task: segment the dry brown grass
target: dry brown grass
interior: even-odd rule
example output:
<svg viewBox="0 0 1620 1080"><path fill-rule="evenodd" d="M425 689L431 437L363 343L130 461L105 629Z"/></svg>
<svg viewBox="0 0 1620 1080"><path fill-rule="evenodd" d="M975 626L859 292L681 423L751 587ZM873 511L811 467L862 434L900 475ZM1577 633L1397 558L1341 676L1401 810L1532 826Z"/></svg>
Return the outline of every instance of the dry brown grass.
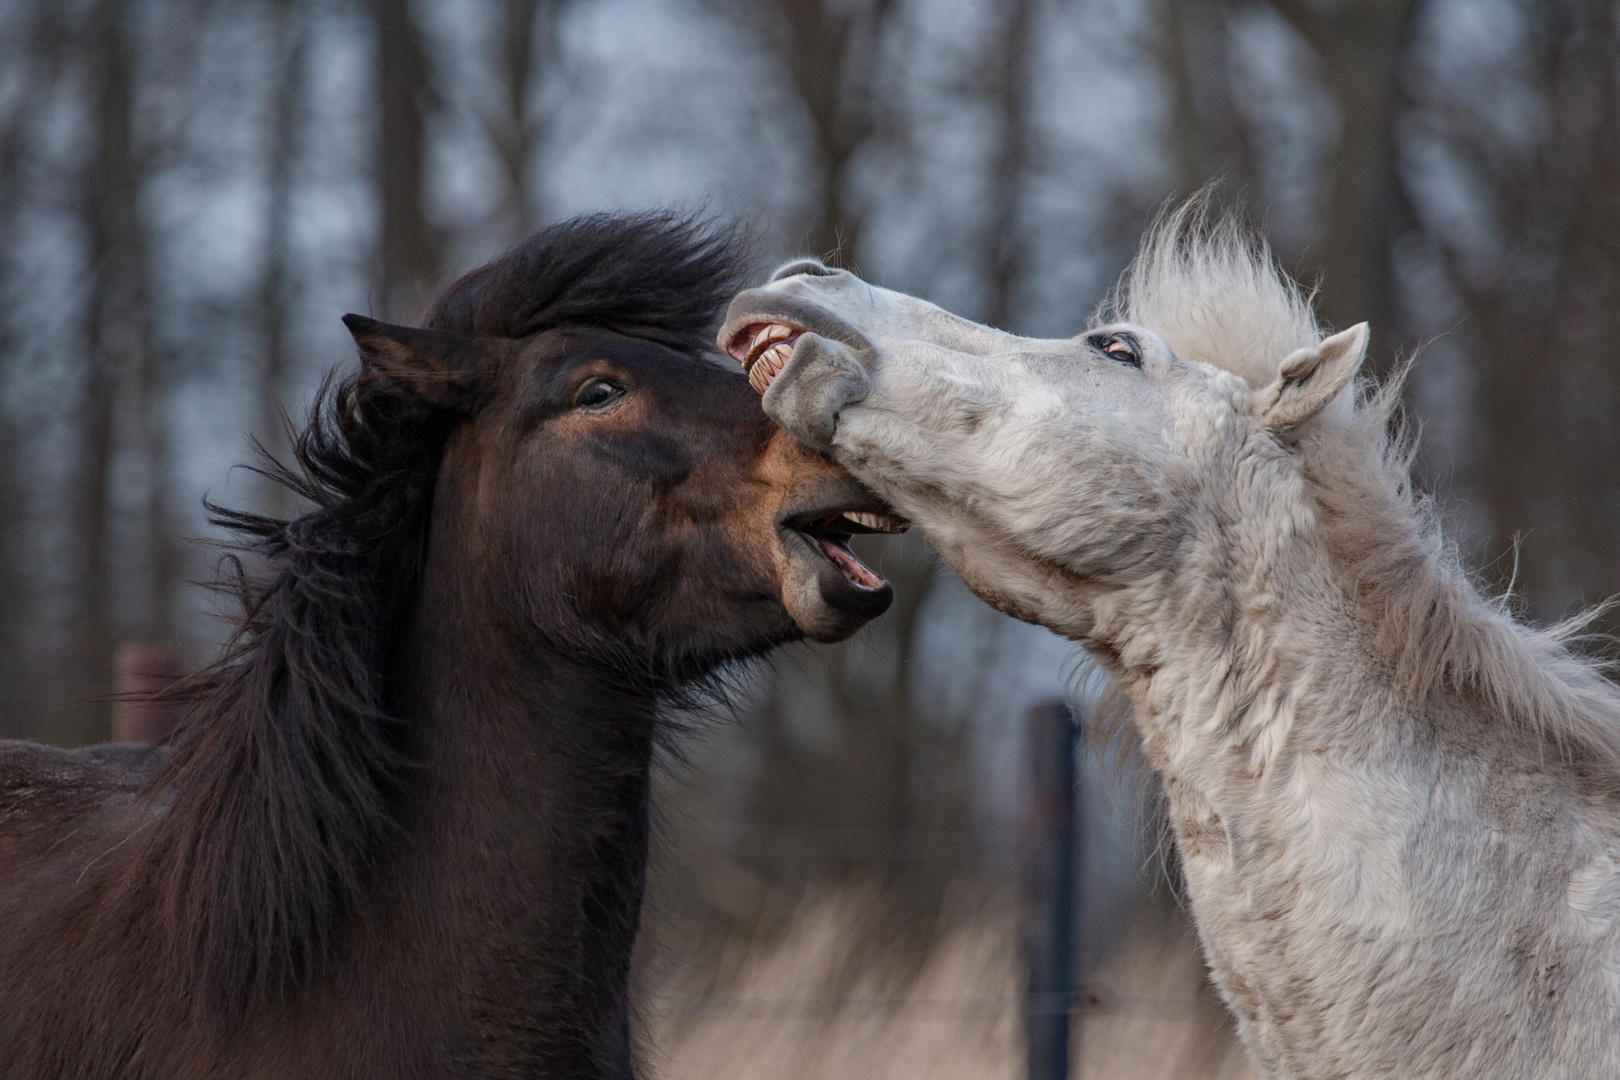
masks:
<svg viewBox="0 0 1620 1080"><path fill-rule="evenodd" d="M770 941L732 940L720 956L724 979L676 970L643 1003L648 1045L644 1072L661 1080L852 1080L905 1078L1011 1080L1024 1074L1023 1024L1018 1005L1022 980L1013 907L991 902L936 934L925 955L901 964L892 950L859 944L870 941L869 893L847 888L808 896ZM1149 904L1091 979L1078 1031L1078 1076L1119 1080L1246 1080L1257 1075L1237 1045L1228 1017L1204 981L1191 928L1175 910Z"/></svg>

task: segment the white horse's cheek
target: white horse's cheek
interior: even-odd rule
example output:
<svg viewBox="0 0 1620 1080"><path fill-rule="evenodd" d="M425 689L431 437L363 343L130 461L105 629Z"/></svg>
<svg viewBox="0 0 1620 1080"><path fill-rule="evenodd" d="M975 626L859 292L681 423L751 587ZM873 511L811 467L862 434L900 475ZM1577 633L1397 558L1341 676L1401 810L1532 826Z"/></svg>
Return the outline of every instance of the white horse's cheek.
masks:
<svg viewBox="0 0 1620 1080"><path fill-rule="evenodd" d="M906 493L916 487L914 476L928 471L933 451L910 425L895 422L895 418L883 410L865 405L855 405L840 412L832 443L833 457L873 491L910 518L921 509L917 500Z"/></svg>
<svg viewBox="0 0 1620 1080"><path fill-rule="evenodd" d="M1611 854L1601 854L1575 868L1570 875L1565 899L1578 927L1596 939L1609 933L1620 910L1620 870Z"/></svg>
<svg viewBox="0 0 1620 1080"><path fill-rule="evenodd" d="M1596 989L1602 994L1611 1013L1620 1013L1620 958L1612 947L1604 947L1615 939L1617 918L1620 914L1620 869L1612 854L1599 854L1571 872L1566 894L1566 902L1572 917L1573 937L1584 944L1589 954L1595 958L1591 979Z"/></svg>

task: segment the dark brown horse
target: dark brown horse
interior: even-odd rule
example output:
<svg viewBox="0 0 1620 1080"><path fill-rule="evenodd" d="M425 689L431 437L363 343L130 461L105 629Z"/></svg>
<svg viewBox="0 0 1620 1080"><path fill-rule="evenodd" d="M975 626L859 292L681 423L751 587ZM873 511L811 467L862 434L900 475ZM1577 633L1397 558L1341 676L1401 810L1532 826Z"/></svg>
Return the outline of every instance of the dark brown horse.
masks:
<svg viewBox="0 0 1620 1080"><path fill-rule="evenodd" d="M326 394L283 479L314 505L292 522L224 513L263 568L237 580L245 610L223 658L184 686L192 710L165 751L113 747L77 752L0 742L0 1078L623 1077L632 1071L626 979L642 891L648 831L648 769L661 705L699 693L731 665L801 636L839 639L888 606L889 590L846 557L847 511L882 511L848 476L800 448L764 418L742 373L707 354L709 336L734 282L735 254L723 235L667 216L591 217L548 229L446 289L419 330L349 316L362 369Z"/></svg>

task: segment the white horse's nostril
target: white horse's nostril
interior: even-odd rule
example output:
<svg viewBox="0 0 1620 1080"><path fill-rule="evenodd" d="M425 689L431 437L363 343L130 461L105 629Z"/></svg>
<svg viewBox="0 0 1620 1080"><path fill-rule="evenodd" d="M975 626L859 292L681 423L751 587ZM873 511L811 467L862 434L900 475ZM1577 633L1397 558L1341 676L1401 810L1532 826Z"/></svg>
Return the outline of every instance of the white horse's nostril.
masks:
<svg viewBox="0 0 1620 1080"><path fill-rule="evenodd" d="M773 282L797 275L821 276L835 276L839 271L828 267L820 261L812 258L801 258L789 262L777 269L769 279Z"/></svg>

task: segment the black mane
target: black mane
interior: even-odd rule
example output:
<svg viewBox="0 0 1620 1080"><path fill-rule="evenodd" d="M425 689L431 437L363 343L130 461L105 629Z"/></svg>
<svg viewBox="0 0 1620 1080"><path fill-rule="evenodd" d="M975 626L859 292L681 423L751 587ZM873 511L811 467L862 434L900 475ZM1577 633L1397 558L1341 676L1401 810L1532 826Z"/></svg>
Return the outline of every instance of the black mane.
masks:
<svg viewBox="0 0 1620 1080"><path fill-rule="evenodd" d="M431 306L425 325L438 329L516 339L559 325L600 327L696 353L712 350L719 317L740 285L743 261L737 233L662 211L625 216L602 213L581 216L533 234L500 257L468 273L446 288Z"/></svg>
<svg viewBox="0 0 1620 1080"><path fill-rule="evenodd" d="M246 573L236 555L222 563L242 612L220 659L176 688L193 703L164 764L147 788L150 806L168 801L134 873L162 873L161 929L200 981L206 1003L229 1023L259 999L285 990L327 960L337 919L352 908L395 829L395 797L411 759L406 734L387 711L386 665L419 586L435 481L454 416L415 397L386 377L361 371L324 386L288 466L270 462L263 470L313 505L291 522L210 505L214 518L263 569ZM440 329L516 339L564 324L603 327L697 353L704 351L743 266L735 234L690 217L649 213L586 216L548 227L442 291L425 324Z"/></svg>

